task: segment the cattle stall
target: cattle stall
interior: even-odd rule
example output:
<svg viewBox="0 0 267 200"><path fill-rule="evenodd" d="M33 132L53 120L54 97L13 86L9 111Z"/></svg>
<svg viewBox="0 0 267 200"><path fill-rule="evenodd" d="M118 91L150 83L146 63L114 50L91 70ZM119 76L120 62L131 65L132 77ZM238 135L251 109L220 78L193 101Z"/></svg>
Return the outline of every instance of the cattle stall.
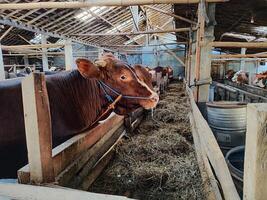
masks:
<svg viewBox="0 0 267 200"><path fill-rule="evenodd" d="M267 200L266 154L267 108L267 0L110 0L106 1L100 0L45 0L5 0L0 3L0 199L116 199L219 200Z"/></svg>
<svg viewBox="0 0 267 200"><path fill-rule="evenodd" d="M22 83L22 90L24 105L24 111L29 164L18 170L18 181L22 184L38 184L51 183L47 186L57 189L56 185L86 190L91 187L95 188L98 182L97 178L105 167L110 163L114 155L114 147L121 142L121 139L126 132L135 134L135 129L142 120L143 116L143 109L139 109L133 112L125 119L117 115L112 116L92 129L72 138L52 149L51 145L51 131L45 127L51 126L51 118L48 111L49 100L47 94L45 79L42 74L32 74L24 79ZM222 184L227 185L220 185L223 189L223 194L221 194L210 165L207 161L207 157L204 156L206 151L201 149L201 142L197 140L198 134L199 122L194 118L200 117L200 121L204 120L199 111L193 99L192 91L181 82L170 84L168 90L164 92L166 99L171 98L174 104L162 101L158 109L154 113L155 119L147 123L160 123L170 126L168 121L176 123L180 121L187 124L182 125L182 129L187 128L182 138L182 144L179 137L176 139L171 137L167 144L171 145L171 140L178 140L175 146L171 146L171 151L175 151L177 156L181 153L186 156L187 151L191 152L188 159L194 163L191 170L196 170L192 176L198 185L195 198L221 198L228 195L232 198L236 193L235 189L225 162L221 159L219 162L215 160L211 161L212 165L219 166L223 172ZM166 115L166 106L170 105L175 106L175 104L180 105L185 104L185 107L180 107L181 116L177 115L175 109L173 114L169 111L170 116ZM224 188L231 183L233 191ZM4 188L8 191L15 186L11 185ZM191 113L186 119L184 116L187 112ZM214 143L216 150L219 151L218 144ZM166 138L170 130L166 127ZM14 195L24 194L22 190ZM131 194L122 194L118 194L131 197ZM174 99L181 97L181 102L180 102ZM38 106L32 107L34 104L38 105L38 102L42 103ZM27 128L34 126L38 127L37 129ZM177 173L183 174L183 168ZM213 135L208 136L213 138L212 143L215 140ZM148 131L153 127L148 125ZM155 143L161 149L160 144L157 140L159 144ZM45 188L40 188L40 191L45 190ZM39 150L39 156L35 155ZM223 155L218 152L219 157ZM164 191L161 196L164 198ZM174 136L176 132L171 132ZM194 140L194 149L192 143ZM32 119L36 116L36 120ZM169 109L174 109L170 106ZM55 193L60 192L55 190ZM65 188L60 187L61 190ZM172 93L168 92L169 89Z"/></svg>

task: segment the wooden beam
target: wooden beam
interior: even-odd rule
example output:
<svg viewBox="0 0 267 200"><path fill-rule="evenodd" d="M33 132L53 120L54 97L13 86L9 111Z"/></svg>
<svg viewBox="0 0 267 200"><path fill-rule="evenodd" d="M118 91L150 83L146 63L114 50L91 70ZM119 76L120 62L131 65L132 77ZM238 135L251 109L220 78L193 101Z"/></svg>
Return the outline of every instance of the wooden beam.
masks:
<svg viewBox="0 0 267 200"><path fill-rule="evenodd" d="M114 45L110 44L104 45L106 44L102 44L99 46L114 47L126 47L124 48L131 47L137 47L135 48L142 47L146 47L143 45ZM147 45L149 46L155 46L170 45L174 45L187 44L187 42L175 42L171 43L166 43L152 44Z"/></svg>
<svg viewBox="0 0 267 200"><path fill-rule="evenodd" d="M212 55L212 58L223 58L221 59L226 58L267 58L267 54L266 53L264 54L244 54L246 55L242 54L233 54L225 55L227 54L216 55Z"/></svg>
<svg viewBox="0 0 267 200"><path fill-rule="evenodd" d="M266 171L267 165L267 137L266 139L267 131L267 103L261 103L256 104L248 104L247 109L247 125L245 153L244 176L244 187L243 200L265 200L267 196L267 192L266 188L267 184L267 175Z"/></svg>
<svg viewBox="0 0 267 200"><path fill-rule="evenodd" d="M31 182L38 183L43 183L54 182L55 178L54 175L54 171L52 161L52 130L50 112L48 96L46 86L45 78L43 74L32 73L22 81L22 95L23 99L24 119L25 124L26 140L27 144L29 165L30 171L30 178Z"/></svg>
<svg viewBox="0 0 267 200"><path fill-rule="evenodd" d="M254 49L261 48L266 48L267 50L267 42L222 42L214 41L216 42L211 42L210 45L214 47L231 48L256 48Z"/></svg>
<svg viewBox="0 0 267 200"><path fill-rule="evenodd" d="M133 35L150 34L158 33L162 33L179 32L186 32L192 30L191 28L180 28L176 29L162 30L141 31L139 32L133 32L117 33L96 33L80 34L74 34L71 36L90 36L88 37L97 36L116 36Z"/></svg>
<svg viewBox="0 0 267 200"><path fill-rule="evenodd" d="M172 13L170 13L164 10L160 9L156 7L150 6L143 6L150 9L164 14L175 18L176 19L177 19L187 22L191 24L197 25L197 22L190 20L181 16L176 15Z"/></svg>
<svg viewBox="0 0 267 200"><path fill-rule="evenodd" d="M200 2L200 0L147 0L131 0L133 1L125 0L111 0L107 1L99 0L93 0L95 1L80 2L76 1L70 2L47 2L25 3L4 3L0 4L0 9L2 10L15 9L13 10L36 9L51 9L55 8L60 9L73 9L86 8L94 6L130 6L139 5L160 4L196 4ZM227 2L230 0L206 0L205 2L209 3L213 2L216 3L223 2Z"/></svg>
<svg viewBox="0 0 267 200"><path fill-rule="evenodd" d="M4 50L12 50L27 49L32 49L47 48L53 48L62 47L65 45L63 44L38 44L34 45L15 45L9 46L3 45L2 48Z"/></svg>
<svg viewBox="0 0 267 200"><path fill-rule="evenodd" d="M4 39L4 37L14 28L12 26L10 27L1 35L0 40L0 41Z"/></svg>

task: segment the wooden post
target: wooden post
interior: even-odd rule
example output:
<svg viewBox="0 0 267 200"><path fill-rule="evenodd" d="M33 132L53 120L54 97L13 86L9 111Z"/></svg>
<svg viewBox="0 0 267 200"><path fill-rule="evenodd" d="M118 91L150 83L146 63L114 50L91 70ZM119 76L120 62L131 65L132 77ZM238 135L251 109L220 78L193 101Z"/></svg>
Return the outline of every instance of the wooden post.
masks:
<svg viewBox="0 0 267 200"><path fill-rule="evenodd" d="M245 59L242 59L241 57L240 66L240 70L244 70L245 68ZM245 55L246 54L246 50L248 49L245 48L241 48L241 55Z"/></svg>
<svg viewBox="0 0 267 200"><path fill-rule="evenodd" d="M244 177L244 185L243 200L265 200L267 196L267 175L266 171L267 167L267 103L261 104L248 104L247 109L247 124L246 143L245 154Z"/></svg>
<svg viewBox="0 0 267 200"><path fill-rule="evenodd" d="M103 57L104 51L104 49L103 48L99 48L98 51L98 57L99 59L102 55Z"/></svg>
<svg viewBox="0 0 267 200"><path fill-rule="evenodd" d="M23 58L25 67L29 67L29 56L28 55L24 55Z"/></svg>
<svg viewBox="0 0 267 200"><path fill-rule="evenodd" d="M0 44L0 81L5 79L5 76L4 65L2 52L1 43Z"/></svg>
<svg viewBox="0 0 267 200"><path fill-rule="evenodd" d="M48 65L48 61L47 48L43 47L42 50L42 59L43 71L48 71L49 69ZM45 35L41 35L41 41L42 45L46 45L47 43L47 39Z"/></svg>
<svg viewBox="0 0 267 200"><path fill-rule="evenodd" d="M189 80L188 84L190 85L194 85L195 73L195 68L196 52L196 42L197 34L196 32L192 32L192 35L190 36L191 42L191 50L190 48L191 52L189 53L190 58L188 59L190 59L188 75L189 76L188 79Z"/></svg>
<svg viewBox="0 0 267 200"><path fill-rule="evenodd" d="M23 100L24 118L25 126L26 138L28 153L28 157L30 169L30 178L31 182L37 183L52 182L54 181L54 172L52 160L52 133L50 112L48 96L46 86L45 78L43 74L37 73L33 73L28 76L22 81L22 94Z"/></svg>
<svg viewBox="0 0 267 200"><path fill-rule="evenodd" d="M215 4L207 4L205 9L204 3L200 3L199 6L199 19L200 29L198 30L197 41L196 57L195 70L195 77L196 81L200 81L206 79L210 79L211 77L211 55L210 55L212 50L210 45L208 44L214 40L214 35L215 13ZM198 86L196 91L194 91L195 93L195 100L198 102L207 102L209 97L209 84L204 85ZM205 13L207 9L207 15L209 19L210 22L208 27L205 27Z"/></svg>
<svg viewBox="0 0 267 200"><path fill-rule="evenodd" d="M72 41L69 39L68 38L65 42L65 69L68 70L72 70L74 65L73 52L72 45Z"/></svg>

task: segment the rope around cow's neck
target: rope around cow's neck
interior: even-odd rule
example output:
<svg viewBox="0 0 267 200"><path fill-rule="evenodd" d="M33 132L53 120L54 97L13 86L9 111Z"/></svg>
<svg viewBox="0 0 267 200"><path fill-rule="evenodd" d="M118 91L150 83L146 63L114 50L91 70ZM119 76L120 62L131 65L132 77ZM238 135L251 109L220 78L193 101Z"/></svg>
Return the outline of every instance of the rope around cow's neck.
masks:
<svg viewBox="0 0 267 200"><path fill-rule="evenodd" d="M142 99L147 100L152 98L150 97L134 96L124 95L117 91L113 88L102 81L98 80L98 82L100 86L104 92L107 99L110 101L110 99L113 101L111 96L109 95L105 89L106 88L108 89L116 95L118 96L121 95L122 97L120 98L131 99Z"/></svg>

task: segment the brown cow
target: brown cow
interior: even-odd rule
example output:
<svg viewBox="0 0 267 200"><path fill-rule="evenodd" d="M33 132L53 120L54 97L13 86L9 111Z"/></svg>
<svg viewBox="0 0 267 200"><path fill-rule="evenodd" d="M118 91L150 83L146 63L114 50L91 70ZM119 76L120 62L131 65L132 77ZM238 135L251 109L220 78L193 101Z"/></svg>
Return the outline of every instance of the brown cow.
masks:
<svg viewBox="0 0 267 200"><path fill-rule="evenodd" d="M173 79L173 68L169 66L166 67L167 69L168 78L171 80Z"/></svg>
<svg viewBox="0 0 267 200"><path fill-rule="evenodd" d="M232 69L231 69L227 71L225 75L225 78L228 80L232 80L232 78L233 78L235 73L237 73Z"/></svg>
<svg viewBox="0 0 267 200"><path fill-rule="evenodd" d="M267 87L267 71L263 72L259 74L256 74L256 77L254 81L253 80L253 84L262 88L263 88Z"/></svg>
<svg viewBox="0 0 267 200"><path fill-rule="evenodd" d="M140 68L132 68L127 64L111 56L104 56L94 63L85 59L81 59L77 60L78 70L61 72L46 77L46 82L49 98L52 125L53 147L59 144L91 127L92 123L104 112L111 103L111 99L115 99L119 94L123 95L122 99L117 104L114 111L118 114L126 114L141 106L147 109L155 107L158 101L159 97L152 89L151 85L151 80L147 71ZM0 82L0 152L0 178L16 178L16 171L27 163L27 155L24 122L21 87L21 78Z"/></svg>
<svg viewBox="0 0 267 200"><path fill-rule="evenodd" d="M246 71L241 70L237 72L236 72L233 77L232 80L232 81L237 83L240 84L248 84L249 80L248 73L244 72Z"/></svg>

